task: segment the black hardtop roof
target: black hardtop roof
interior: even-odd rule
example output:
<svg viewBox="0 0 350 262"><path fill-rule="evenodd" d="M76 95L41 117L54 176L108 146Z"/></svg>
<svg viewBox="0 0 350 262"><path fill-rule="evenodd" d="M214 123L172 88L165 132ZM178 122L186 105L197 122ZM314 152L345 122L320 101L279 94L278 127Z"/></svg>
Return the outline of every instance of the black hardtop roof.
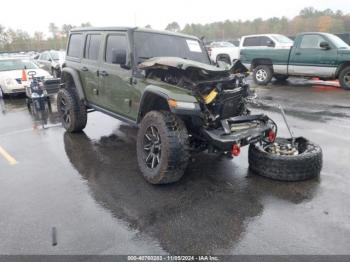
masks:
<svg viewBox="0 0 350 262"><path fill-rule="evenodd" d="M199 40L197 37L180 33L172 32L171 31L157 30L144 28L132 27L83 27L81 28L75 28L71 30L72 33L79 32L98 31L123 31L134 30L140 32L145 32L161 34L171 35L194 39Z"/></svg>

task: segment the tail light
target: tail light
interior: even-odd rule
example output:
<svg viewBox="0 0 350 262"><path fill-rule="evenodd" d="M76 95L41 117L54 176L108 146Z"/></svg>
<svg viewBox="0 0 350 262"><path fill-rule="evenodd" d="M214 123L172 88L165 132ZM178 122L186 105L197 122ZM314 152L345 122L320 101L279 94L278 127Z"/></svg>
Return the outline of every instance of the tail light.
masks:
<svg viewBox="0 0 350 262"><path fill-rule="evenodd" d="M268 133L267 137L270 142L274 142L276 138L276 133L272 130L271 129Z"/></svg>
<svg viewBox="0 0 350 262"><path fill-rule="evenodd" d="M232 145L231 154L234 156L239 156L240 154L240 146L238 144L234 144Z"/></svg>

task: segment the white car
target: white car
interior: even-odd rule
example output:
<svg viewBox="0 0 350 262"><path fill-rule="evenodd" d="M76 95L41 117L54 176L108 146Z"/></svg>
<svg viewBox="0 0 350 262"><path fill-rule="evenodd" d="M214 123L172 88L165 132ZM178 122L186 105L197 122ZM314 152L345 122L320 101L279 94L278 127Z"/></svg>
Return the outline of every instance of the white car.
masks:
<svg viewBox="0 0 350 262"><path fill-rule="evenodd" d="M23 69L28 73L30 71L35 71L36 73L35 77L39 77L43 79L49 79L53 77L50 74L44 70L39 68L37 65L29 60L27 60L16 58L0 58L0 96L14 94L25 93L26 86L30 83L27 81L22 81L22 77ZM27 76L28 80L29 78L28 74Z"/></svg>
<svg viewBox="0 0 350 262"><path fill-rule="evenodd" d="M233 60L238 59L239 57L240 52L239 47L238 47L233 44L229 42L212 42L211 44L207 46L208 53L212 62L216 63L219 61L223 61L229 64L231 64Z"/></svg>
<svg viewBox="0 0 350 262"><path fill-rule="evenodd" d="M241 37L239 48L241 49L254 48L254 49L259 48L265 48L284 49L288 49L292 47L294 42L289 38L283 35L279 34L261 34L257 35L249 35Z"/></svg>

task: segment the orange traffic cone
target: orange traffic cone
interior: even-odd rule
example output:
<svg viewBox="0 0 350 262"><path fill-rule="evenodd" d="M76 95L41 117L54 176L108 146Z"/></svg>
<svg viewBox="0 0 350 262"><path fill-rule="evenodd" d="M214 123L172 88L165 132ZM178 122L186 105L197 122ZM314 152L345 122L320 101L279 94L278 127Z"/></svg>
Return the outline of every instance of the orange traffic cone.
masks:
<svg viewBox="0 0 350 262"><path fill-rule="evenodd" d="M27 75L25 69L23 69L22 72L22 79L21 80L23 81L27 81Z"/></svg>

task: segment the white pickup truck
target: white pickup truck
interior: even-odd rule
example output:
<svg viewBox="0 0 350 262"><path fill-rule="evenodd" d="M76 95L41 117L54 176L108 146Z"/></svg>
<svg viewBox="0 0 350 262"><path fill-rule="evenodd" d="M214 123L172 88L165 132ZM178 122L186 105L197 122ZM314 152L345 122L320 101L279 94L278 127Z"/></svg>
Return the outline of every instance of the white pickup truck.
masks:
<svg viewBox="0 0 350 262"><path fill-rule="evenodd" d="M233 44L229 42L212 42L211 44L207 46L208 53L212 62L217 63L217 61L223 61L229 64L231 64L234 59L239 59L239 55L240 51L239 47L238 47Z"/></svg>

